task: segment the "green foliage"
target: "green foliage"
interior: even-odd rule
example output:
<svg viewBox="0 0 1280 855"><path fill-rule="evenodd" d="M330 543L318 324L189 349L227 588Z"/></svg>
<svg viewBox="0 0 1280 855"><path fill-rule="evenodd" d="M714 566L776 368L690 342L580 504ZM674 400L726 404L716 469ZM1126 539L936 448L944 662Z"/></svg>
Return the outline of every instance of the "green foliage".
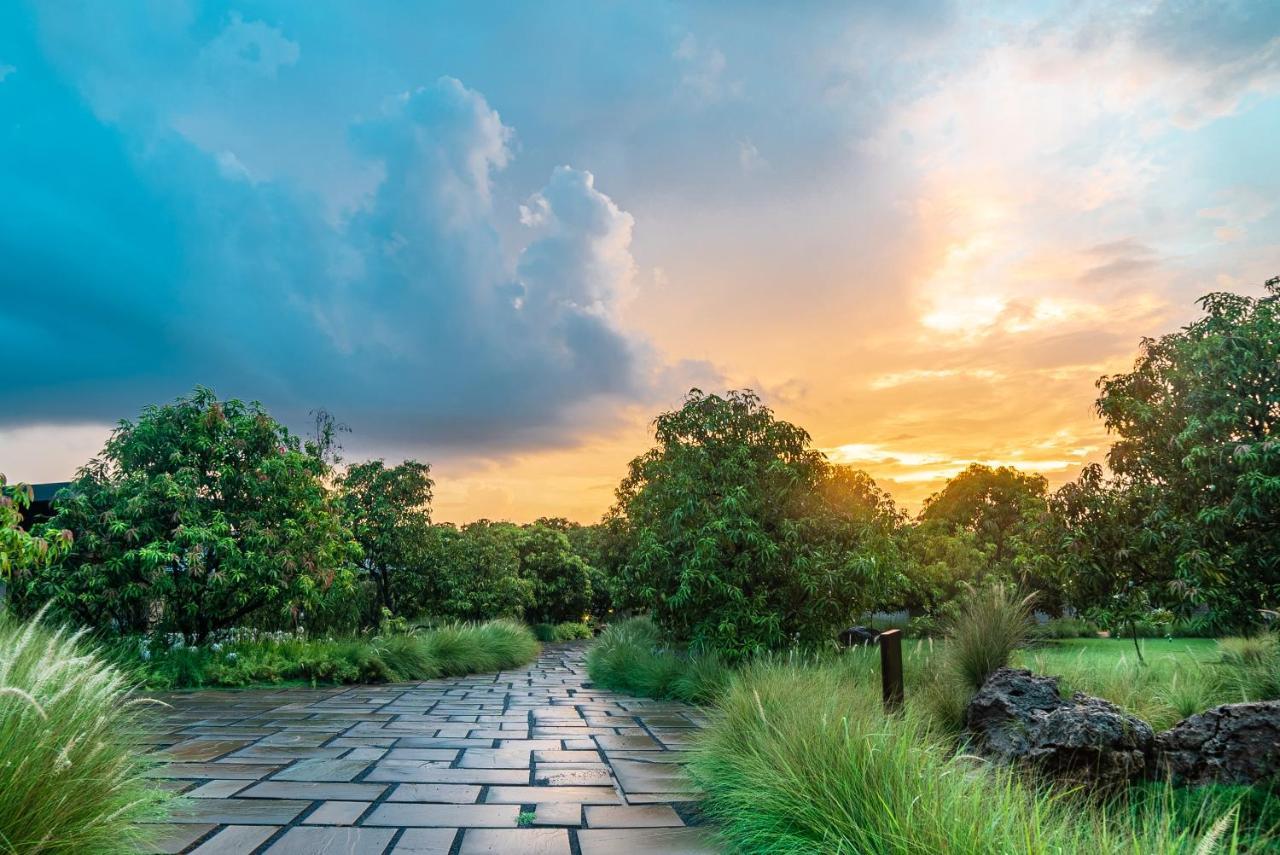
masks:
<svg viewBox="0 0 1280 855"><path fill-rule="evenodd" d="M1090 621L1077 617L1073 618L1064 617L1052 619L1031 629L1031 636L1038 639L1095 638L1098 633L1098 627Z"/></svg>
<svg viewBox="0 0 1280 855"><path fill-rule="evenodd" d="M990 675L1000 668L1008 665L1014 653L1026 643L1032 624L1032 595L1020 598L1001 582L968 591L946 623L945 665L971 692L979 689Z"/></svg>
<svg viewBox="0 0 1280 855"><path fill-rule="evenodd" d="M11 853L129 853L138 851L147 834L141 820L157 818L166 796L151 787L143 776L149 764L133 748L133 737L144 724L148 701L130 698L127 678L82 644L81 635L40 625L38 617L24 624L0 612L0 851Z"/></svg>
<svg viewBox="0 0 1280 855"><path fill-rule="evenodd" d="M587 653L587 669L594 683L608 689L660 699L673 698L689 702L706 703L712 701L724 687L731 672L728 666L712 653L696 656L661 646L659 641L660 631L649 618L634 618L610 625L600 636Z"/></svg>
<svg viewBox="0 0 1280 855"><path fill-rule="evenodd" d="M543 623L534 624L531 629L538 640L544 642L562 642L593 638L593 632L590 624L580 621L570 621L557 624Z"/></svg>
<svg viewBox="0 0 1280 855"><path fill-rule="evenodd" d="M521 575L533 581L533 606L526 612L529 619L543 623L580 623L591 607L593 597L590 566L576 553L566 533L542 520L522 528L518 544Z"/></svg>
<svg viewBox="0 0 1280 855"><path fill-rule="evenodd" d="M451 526L436 526L438 538L435 544L435 564L440 592L437 613L446 617L459 620L480 620L496 617L520 618L534 604L535 582L521 573L519 545L520 528L512 524L481 520L456 529Z"/></svg>
<svg viewBox="0 0 1280 855"><path fill-rule="evenodd" d="M146 408L136 422L121 421L98 458L83 467L64 498L57 503L55 524L76 534L70 554L59 564L41 571L29 569L14 575L14 600L28 609L47 601L82 624L129 634L156 630L178 632L195 642L260 612L269 620L297 619L325 589L352 585L351 561L359 554L325 484L329 467L256 404L218 400L210 389L198 388L191 395L166 406Z"/></svg>
<svg viewBox="0 0 1280 855"><path fill-rule="evenodd" d="M538 644L527 627L510 621L497 620L478 624L447 623L430 630L335 638L310 638L284 633L248 634L237 640L197 647L183 646L171 648L134 639L119 643L112 652L114 659L138 674L140 678L153 687L171 689L211 686L236 687L287 682L324 683L373 683L431 679L512 668L527 663L537 655Z"/></svg>
<svg viewBox="0 0 1280 855"><path fill-rule="evenodd" d="M56 561L69 550L73 538L70 531L46 527L43 532L34 534L20 528L23 512L32 502L32 492L29 486L22 484L9 486L4 474L0 472L0 582L7 580L16 572L20 576L26 571L33 571Z"/></svg>
<svg viewBox="0 0 1280 855"><path fill-rule="evenodd" d="M1280 411L1280 278L1267 282L1267 297L1257 298L1214 292L1199 300L1204 315L1177 332L1146 341L1131 373L1102 377L1097 408L1107 427L1118 436L1107 458L1115 479L1107 483L1095 472L1081 488L1094 494L1084 503L1099 510L1091 519L1068 521L1068 541L1076 548L1078 569L1102 578L1095 584L1104 589L1131 581L1150 592L1156 603L1176 610L1188 603L1205 603L1240 626L1257 623L1260 609L1274 608L1280 598L1280 530L1272 523L1280 513L1280 446L1274 438ZM1098 523L1117 523L1099 530Z"/></svg>
<svg viewBox="0 0 1280 855"><path fill-rule="evenodd" d="M801 428L777 419L752 392L731 392L723 397L694 389L679 410L660 415L655 422L656 447L632 461L629 472L619 488L613 517L624 527L628 553L618 581L674 638L735 657L759 650L829 643L835 631L899 584L898 553L893 534L899 516L891 501L865 474L829 464Z"/></svg>
<svg viewBox="0 0 1280 855"><path fill-rule="evenodd" d="M1251 814L1238 807L1245 796L1215 791L1211 796L1173 795L1168 788L1144 792L1143 798L1099 807L1033 787L1007 769L977 764L954 747L911 702L903 715L885 717L874 681L847 669L761 662L746 668L730 685L692 757L688 770L705 799L701 804L733 851L747 853L954 853L1149 853L1236 852L1244 849L1235 836L1252 832L1256 852L1276 842L1261 829L1239 829L1237 817ZM1226 831L1218 848L1198 849L1222 816Z"/></svg>
<svg viewBox="0 0 1280 855"><path fill-rule="evenodd" d="M429 465L412 460L388 467L381 459L349 466L340 481L341 503L345 519L363 551L362 569L376 586L378 606L393 612L397 610L396 596L401 576L424 563L430 535L430 506L433 482L429 476Z"/></svg>

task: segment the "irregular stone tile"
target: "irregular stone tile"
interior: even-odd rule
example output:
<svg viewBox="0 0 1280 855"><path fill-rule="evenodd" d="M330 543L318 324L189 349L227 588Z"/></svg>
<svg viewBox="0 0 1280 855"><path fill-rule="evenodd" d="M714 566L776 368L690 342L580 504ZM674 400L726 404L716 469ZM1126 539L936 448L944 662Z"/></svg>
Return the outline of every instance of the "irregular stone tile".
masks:
<svg viewBox="0 0 1280 855"><path fill-rule="evenodd" d="M714 843L709 832L703 829L692 828L668 829L583 829L576 832L581 855L720 855L720 850Z"/></svg>
<svg viewBox="0 0 1280 855"><path fill-rule="evenodd" d="M579 787L491 786L485 794L485 803L490 804L504 803L513 804L522 804L556 802L575 802L585 804L619 804L620 800L616 791L611 787Z"/></svg>
<svg viewBox="0 0 1280 855"><path fill-rule="evenodd" d="M576 827L582 824L583 807L580 803L560 802L535 804L535 815L532 825L537 826L567 826Z"/></svg>
<svg viewBox="0 0 1280 855"><path fill-rule="evenodd" d="M385 784L369 783L267 781L255 784L238 794L243 798L372 801L378 798L387 788Z"/></svg>
<svg viewBox="0 0 1280 855"><path fill-rule="evenodd" d="M299 826L289 829L279 840L267 849L268 855L381 855L394 836L394 830L379 828L328 828Z"/></svg>
<svg viewBox="0 0 1280 855"><path fill-rule="evenodd" d="M231 825L223 829L192 851L192 855L240 855L251 852L267 840L280 829L276 826Z"/></svg>
<svg viewBox="0 0 1280 855"><path fill-rule="evenodd" d="M544 771L543 767L539 767L535 772L535 784L541 786L561 787L566 786L612 786L612 777L605 766L598 769L548 769Z"/></svg>
<svg viewBox="0 0 1280 855"><path fill-rule="evenodd" d="M148 769L146 777L159 778L224 779L255 780L270 773L280 767L273 765L222 763L172 763Z"/></svg>
<svg viewBox="0 0 1280 855"><path fill-rule="evenodd" d="M163 824L155 828L150 843L143 847L144 852L162 855L175 855L185 850L197 840L216 828L216 824L204 823L186 823L184 824Z"/></svg>
<svg viewBox="0 0 1280 855"><path fill-rule="evenodd" d="M458 769L430 762L416 763L395 763L381 762L363 780L379 782L480 784L507 784L511 785L527 783L529 779L528 770Z"/></svg>
<svg viewBox="0 0 1280 855"><path fill-rule="evenodd" d="M392 855L448 855L451 851L459 829L449 828L411 828L404 831L392 852Z"/></svg>
<svg viewBox="0 0 1280 855"><path fill-rule="evenodd" d="M646 734L633 734L625 735L605 734L596 736L595 740L601 749L633 751L652 750L657 751L662 750L662 746Z"/></svg>
<svg viewBox="0 0 1280 855"><path fill-rule="evenodd" d="M169 818L182 822L205 822L218 824L269 825L283 825L289 823L312 803L307 801L231 798L193 800L175 809Z"/></svg>
<svg viewBox="0 0 1280 855"><path fill-rule="evenodd" d="M313 759L303 760L272 775L272 780L289 781L339 782L349 782L371 765L367 761L340 759Z"/></svg>
<svg viewBox="0 0 1280 855"><path fill-rule="evenodd" d="M409 783L398 785L387 801L400 802L443 803L464 804L477 802L482 788L475 785L449 784L430 784Z"/></svg>
<svg viewBox="0 0 1280 855"><path fill-rule="evenodd" d="M302 820L303 824L312 825L354 825L363 813L371 806L371 802L359 801L325 801L315 810L309 814Z"/></svg>
<svg viewBox="0 0 1280 855"><path fill-rule="evenodd" d="M643 827L683 827L684 823L677 813L668 805L649 805L601 806L587 806L585 810L586 823L589 827L620 828Z"/></svg>
<svg viewBox="0 0 1280 855"><path fill-rule="evenodd" d="M492 749L473 748L463 751L459 764L460 768L507 769L528 769L531 764L532 752L528 750L512 749Z"/></svg>
<svg viewBox="0 0 1280 855"><path fill-rule="evenodd" d="M165 749L164 753L175 761L180 762L198 762L209 761L221 756L240 749L249 744L250 740L225 740L196 738L179 742Z"/></svg>
<svg viewBox="0 0 1280 855"><path fill-rule="evenodd" d="M472 805L401 803L384 802L376 807L364 821L364 826L451 827L457 828L494 827L516 827L520 809L518 804L496 805L484 804Z"/></svg>
<svg viewBox="0 0 1280 855"><path fill-rule="evenodd" d="M234 795L249 785L246 780L212 780L195 788L184 794L191 798L226 798Z"/></svg>
<svg viewBox="0 0 1280 855"><path fill-rule="evenodd" d="M459 749L433 748L402 748L398 747L390 750L383 759L389 761L433 761L450 765L459 755ZM488 741L486 741L486 750L492 750L487 747Z"/></svg>
<svg viewBox="0 0 1280 855"><path fill-rule="evenodd" d="M469 829L464 832L459 855L571 855L567 830L548 829Z"/></svg>

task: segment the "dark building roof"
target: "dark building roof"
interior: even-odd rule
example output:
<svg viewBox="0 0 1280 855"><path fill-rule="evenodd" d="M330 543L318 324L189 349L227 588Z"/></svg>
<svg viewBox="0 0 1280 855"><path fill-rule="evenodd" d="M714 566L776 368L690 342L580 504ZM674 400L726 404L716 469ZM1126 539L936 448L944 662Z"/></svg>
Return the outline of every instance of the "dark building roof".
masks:
<svg viewBox="0 0 1280 855"><path fill-rule="evenodd" d="M69 487L72 482L48 482L50 483L31 484L34 502L51 502L59 490Z"/></svg>

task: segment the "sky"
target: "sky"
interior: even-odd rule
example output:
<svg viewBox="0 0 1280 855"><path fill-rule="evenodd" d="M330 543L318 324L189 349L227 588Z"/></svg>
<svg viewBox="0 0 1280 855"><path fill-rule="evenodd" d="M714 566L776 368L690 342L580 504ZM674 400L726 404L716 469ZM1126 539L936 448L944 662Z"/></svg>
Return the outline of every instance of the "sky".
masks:
<svg viewBox="0 0 1280 855"><path fill-rule="evenodd" d="M346 423L345 457L428 460L436 480L436 519L600 517L630 459L651 445L651 420L691 389L754 388L779 416L804 426L832 459L866 469L909 510L972 461L1037 470L1059 485L1104 456L1109 440L1092 411L1096 378L1131 366L1141 338L1173 330L1195 316L1195 298L1214 289L1255 293L1280 267L1280 4L1270 0L1104 2L714 2L165 3L7 3L0 7L0 340L7 365L0 381L0 472L17 481L65 480L100 449L114 422L206 384L223 396L257 400L301 433L317 407Z"/></svg>

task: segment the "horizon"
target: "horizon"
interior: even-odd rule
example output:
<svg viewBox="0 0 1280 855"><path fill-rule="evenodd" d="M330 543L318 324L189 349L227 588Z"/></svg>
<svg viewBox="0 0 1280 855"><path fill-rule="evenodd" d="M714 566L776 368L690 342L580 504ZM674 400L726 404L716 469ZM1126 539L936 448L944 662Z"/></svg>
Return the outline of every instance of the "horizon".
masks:
<svg viewBox="0 0 1280 855"><path fill-rule="evenodd" d="M11 362L0 390L0 470L12 481L64 481L100 450L114 422L207 384L221 396L255 400L304 437L308 411L323 407L348 426L346 460L416 458L432 465L435 520L600 518L632 458L652 446L651 419L678 406L687 389L754 388L777 415L806 429L833 461L865 470L909 511L972 461L1042 473L1055 488L1104 457L1110 439L1092 409L1097 377L1130 369L1142 338L1171 332L1197 315L1196 298L1220 289L1255 295L1280 268L1280 174L1268 169L1280 123L1280 3L1046 3L1023 9L920 0L900 6L625 4L602 7L467 4L327 11L277 2L213 3L144 10L94 3L73 12L32 2L0 11L0 241L5 290L0 329Z"/></svg>

